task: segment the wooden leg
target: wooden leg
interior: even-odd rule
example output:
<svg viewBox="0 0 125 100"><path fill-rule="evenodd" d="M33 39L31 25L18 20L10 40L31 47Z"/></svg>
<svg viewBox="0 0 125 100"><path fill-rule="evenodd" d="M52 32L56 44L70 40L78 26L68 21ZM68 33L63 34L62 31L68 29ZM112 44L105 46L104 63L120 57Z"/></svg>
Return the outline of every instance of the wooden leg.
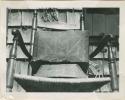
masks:
<svg viewBox="0 0 125 100"><path fill-rule="evenodd" d="M6 73L7 77L7 81L6 84L7 90L8 92L12 92L13 85L14 79L14 71L15 67L14 69L14 64L16 56L17 46L17 38L14 38L13 40L13 44L10 54L10 58L8 62L7 71L7 75Z"/></svg>
<svg viewBox="0 0 125 100"><path fill-rule="evenodd" d="M119 91L117 90L119 89L118 82L117 72L115 60L112 49L111 43L109 41L108 46L108 51L109 55L108 53L109 61L109 69L111 77L111 87L113 92Z"/></svg>
<svg viewBox="0 0 125 100"><path fill-rule="evenodd" d="M34 15L32 25L31 39L30 44L31 44L30 49L30 55L32 56L33 55L34 41L37 28L37 10L34 10ZM28 75L31 75L32 73L32 69L30 65L28 65Z"/></svg>

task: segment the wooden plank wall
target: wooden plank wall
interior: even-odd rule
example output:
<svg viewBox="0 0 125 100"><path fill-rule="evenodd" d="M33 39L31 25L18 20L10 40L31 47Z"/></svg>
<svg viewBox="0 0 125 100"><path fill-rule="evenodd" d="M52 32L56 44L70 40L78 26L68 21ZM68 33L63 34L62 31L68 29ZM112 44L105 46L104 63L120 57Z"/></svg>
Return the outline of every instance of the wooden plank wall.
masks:
<svg viewBox="0 0 125 100"><path fill-rule="evenodd" d="M112 9L106 9L110 11L108 12L104 12L107 11L103 9L99 9L93 8L95 9L87 9L86 19L86 23L85 28L87 30L89 30L89 36L97 36L101 34L101 33L112 34L114 36L119 36L119 13L118 9L114 9L115 10L111 11ZM95 58L95 59L91 60L95 63L98 64L101 69L100 69L100 73L105 75L109 75L108 61L104 60L103 60L103 56L104 58L108 58L108 56L107 51L105 54L101 53L98 54ZM104 91L102 92L111 91L111 89L110 84L108 84L104 86L100 89L97 91ZM119 58L119 52L117 48L115 47L113 47L113 51L114 51L116 59L117 58ZM91 45L89 50L89 54L90 53L94 51L96 47L95 45ZM116 61L117 71L118 73L116 74L119 74L119 64L118 66L119 61L118 60ZM102 58L102 59L98 59L98 58ZM107 49L106 46L105 48Z"/></svg>
<svg viewBox="0 0 125 100"><path fill-rule="evenodd" d="M95 11L94 13L90 11L89 12L87 8L87 12L85 22L86 20L85 29L88 30L89 30L89 36L96 36L101 34L99 33L104 33L111 34L119 36L119 14L117 13L106 13ZM31 34L32 25L33 11L23 11L17 10L19 11L9 11L8 14L8 20L7 37L7 57L9 60L9 55L10 49L12 46L12 41L13 37L11 34L11 32L13 28L17 28L20 30L26 45L29 51L30 46L29 46ZM18 60L15 65L16 69L15 72L18 73L23 74L27 74L27 69L28 65L27 58L23 53L20 48L21 47L18 47L17 52L17 56ZM106 59L107 57L107 53L104 54L100 53L94 58L97 58L92 61L97 64L102 68L104 68L104 73L102 69L101 71L100 73L102 73L109 76L108 63L107 61L101 61L104 59L100 59L100 61L98 58L103 58L103 55ZM64 12L60 12L59 17L60 20L64 22L69 22L70 24L74 23L74 19L77 24L79 28L79 23L77 22L76 21L75 17L69 17L73 14L71 12L67 14ZM13 91L24 91L18 84L18 83L15 82ZM107 85L103 87L98 91L103 91L103 92L107 91L111 91L110 86L111 85ZM95 45L91 45L90 47L89 45L89 53L91 53L96 47ZM115 46L113 49L115 51L116 57L117 58L119 58L118 53L118 51ZM117 63L117 69L119 69L118 64L118 60ZM68 18L66 17L68 14L69 16Z"/></svg>

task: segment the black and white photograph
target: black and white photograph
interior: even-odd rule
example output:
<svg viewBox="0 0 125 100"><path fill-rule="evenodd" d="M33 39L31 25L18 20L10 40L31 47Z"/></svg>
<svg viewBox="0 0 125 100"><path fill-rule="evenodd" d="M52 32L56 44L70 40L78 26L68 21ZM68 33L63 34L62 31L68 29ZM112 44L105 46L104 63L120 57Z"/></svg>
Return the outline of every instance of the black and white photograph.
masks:
<svg viewBox="0 0 125 100"><path fill-rule="evenodd" d="M108 100L124 100L125 82L125 73L124 62L125 50L124 46L125 34L124 36L125 30L125 13L124 15L125 5L124 7L125 2L115 1L109 1L44 1L5 1L0 4L0 69L0 100L65 100Z"/></svg>
<svg viewBox="0 0 125 100"><path fill-rule="evenodd" d="M7 8L7 33L6 37L7 39L6 43L7 51L7 81L6 85L7 92L14 92L12 91L21 92L82 92L114 92L119 91L119 44L119 8L86 8L81 8L49 8L27 9L15 9Z"/></svg>

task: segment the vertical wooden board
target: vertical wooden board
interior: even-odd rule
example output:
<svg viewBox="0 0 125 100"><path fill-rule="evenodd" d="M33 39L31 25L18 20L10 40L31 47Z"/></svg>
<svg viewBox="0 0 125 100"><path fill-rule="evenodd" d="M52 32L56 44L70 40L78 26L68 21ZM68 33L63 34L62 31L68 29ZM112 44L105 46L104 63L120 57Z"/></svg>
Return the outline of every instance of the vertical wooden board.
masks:
<svg viewBox="0 0 125 100"><path fill-rule="evenodd" d="M109 14L111 15L107 15L106 18L106 32L110 34L117 35L119 35L119 15L113 14Z"/></svg>
<svg viewBox="0 0 125 100"><path fill-rule="evenodd" d="M116 58L119 58L119 50L116 48L115 47L116 51Z"/></svg>
<svg viewBox="0 0 125 100"><path fill-rule="evenodd" d="M119 58L119 52L116 47L113 47L112 50L114 54L115 59L116 58Z"/></svg>
<svg viewBox="0 0 125 100"><path fill-rule="evenodd" d="M37 17L37 24L38 26L42 26L44 22L42 19L43 13L44 12L38 12Z"/></svg>
<svg viewBox="0 0 125 100"><path fill-rule="evenodd" d="M26 75L28 75L28 62L24 61L26 62L22 61L20 61L21 74Z"/></svg>
<svg viewBox="0 0 125 100"><path fill-rule="evenodd" d="M105 15L103 14L93 14L93 35L99 35L101 33L105 33Z"/></svg>
<svg viewBox="0 0 125 100"><path fill-rule="evenodd" d="M14 66L15 70L14 68L16 74L20 74L20 67L18 61L15 60ZM20 91L19 84L15 81L14 80L13 87L13 92L15 92Z"/></svg>
<svg viewBox="0 0 125 100"><path fill-rule="evenodd" d="M8 14L8 26L20 26L21 24L21 12L19 11L15 11L13 12L9 11Z"/></svg>
<svg viewBox="0 0 125 100"><path fill-rule="evenodd" d="M23 52L22 51L20 47L18 45L17 50L17 58L27 58ZM12 47L12 45L7 45L7 53L6 57L9 58L10 51ZM30 49L30 45L26 45L26 47L28 50L29 52Z"/></svg>
<svg viewBox="0 0 125 100"><path fill-rule="evenodd" d="M18 74L27 75L28 69L28 62L22 61L15 61L15 73ZM14 83L13 92L25 92L25 91L15 80Z"/></svg>
<svg viewBox="0 0 125 100"><path fill-rule="evenodd" d="M80 28L80 13L78 12L73 12L67 11L67 24L72 25L78 28L79 30Z"/></svg>
<svg viewBox="0 0 125 100"><path fill-rule="evenodd" d="M10 52L12 45L7 45L6 48L6 58L9 58Z"/></svg>
<svg viewBox="0 0 125 100"><path fill-rule="evenodd" d="M24 30L20 28L19 29L20 33L21 32L22 37L24 41L24 42L29 43L30 43L31 35L31 28L27 28ZM7 38L8 36L7 43L13 43L13 37L12 32L13 28L8 28L8 31Z"/></svg>
<svg viewBox="0 0 125 100"><path fill-rule="evenodd" d="M65 11L60 11L59 10L58 17L59 22L63 23L67 23L67 12Z"/></svg>
<svg viewBox="0 0 125 100"><path fill-rule="evenodd" d="M23 25L26 26L32 26L33 14L33 12L29 11L22 11L22 27Z"/></svg>
<svg viewBox="0 0 125 100"><path fill-rule="evenodd" d="M27 62L19 61L15 61L15 73L18 74L27 74ZM15 81L14 80L14 85L13 92L25 92L25 90Z"/></svg>
<svg viewBox="0 0 125 100"><path fill-rule="evenodd" d="M109 69L109 65L108 61L103 61L102 65L103 64L102 66L104 66L104 75L110 75ZM119 61L116 61L116 63L117 75L119 74Z"/></svg>
<svg viewBox="0 0 125 100"><path fill-rule="evenodd" d="M119 75L119 61L116 61L116 63L117 75Z"/></svg>
<svg viewBox="0 0 125 100"><path fill-rule="evenodd" d="M86 14L85 22L86 20L85 25L85 30L88 30L89 31L89 35L92 36L93 32L92 34L92 14Z"/></svg>
<svg viewBox="0 0 125 100"><path fill-rule="evenodd" d="M102 65L104 68L104 75L109 75L110 74L109 71L109 65L108 61L104 61L103 60Z"/></svg>

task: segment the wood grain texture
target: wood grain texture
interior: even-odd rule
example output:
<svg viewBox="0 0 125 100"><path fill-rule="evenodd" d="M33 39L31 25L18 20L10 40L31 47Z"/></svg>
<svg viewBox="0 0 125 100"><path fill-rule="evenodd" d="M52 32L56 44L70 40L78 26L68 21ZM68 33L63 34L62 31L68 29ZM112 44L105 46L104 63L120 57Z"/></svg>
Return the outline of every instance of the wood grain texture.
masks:
<svg viewBox="0 0 125 100"><path fill-rule="evenodd" d="M78 27L76 28L80 29L80 13L78 12L67 12L67 24L72 25L75 27Z"/></svg>
<svg viewBox="0 0 125 100"><path fill-rule="evenodd" d="M105 14L99 13L101 14L95 13L88 13L86 16L86 22L85 29L89 30L90 35L100 35L101 32L103 32L115 35L119 35L119 15L115 14ZM32 24L33 13L32 12L22 11L22 13L19 11L20 12L17 11L13 12L9 12L8 15L8 26L31 26ZM79 15L71 16L74 15L70 12L64 12L60 11L58 15L60 23L61 22L73 24L77 24L76 25L78 28L80 24L79 21ZM18 74L22 74L26 75L27 73L28 62L20 61L16 61L15 66L16 66L15 71ZM30 42L31 34L31 29L29 28L25 29L21 28L18 29L21 31L22 36L24 40L24 42ZM108 61L107 63L107 61L97 60L96 59L95 63L99 64L99 69L101 68L104 68L104 75L109 75ZM20 85L15 81L13 91L17 92L24 92L24 91ZM13 28L8 28L7 39L7 43L12 43L13 35L12 37L11 32ZM97 91L104 91L102 92L111 91L110 84L106 84L108 85L105 85ZM20 49L20 47L18 47L17 54L17 58L26 58L26 57ZM113 46L114 55L118 58L119 58L119 51L114 47ZM39 11L38 16L38 26L39 24L43 25L44 23L43 21L42 23L40 16L41 16ZM9 53L10 51L11 45L7 45L7 58L9 57ZM97 47L93 46L90 46L89 49L89 53L91 53ZM103 54L101 53L100 53L94 58L103 58ZM118 75L119 73L119 61L116 62L117 70ZM106 52L104 57L107 58L108 56L108 55ZM27 46L28 49L31 47ZM102 73L102 69L101 69L101 73Z"/></svg>
<svg viewBox="0 0 125 100"><path fill-rule="evenodd" d="M60 22L67 23L67 11L59 11L58 16Z"/></svg>
<svg viewBox="0 0 125 100"><path fill-rule="evenodd" d="M105 15L103 14L93 14L93 35L99 35L101 33L105 33Z"/></svg>
<svg viewBox="0 0 125 100"><path fill-rule="evenodd" d="M28 67L28 62L22 61L16 61L15 66L15 72L16 74L20 74L27 75L28 69L27 71ZM14 83L13 92L25 92L25 91L15 80Z"/></svg>
<svg viewBox="0 0 125 100"><path fill-rule="evenodd" d="M108 14L110 15L106 15L106 33L112 34L115 35L119 35L119 15L115 14Z"/></svg>
<svg viewBox="0 0 125 100"><path fill-rule="evenodd" d="M85 21L86 21L85 24L85 29L89 31L89 34L90 36L93 35L93 23L92 19L93 21L92 14L86 14Z"/></svg>
<svg viewBox="0 0 125 100"><path fill-rule="evenodd" d="M24 54L19 46L17 48L17 58L27 58ZM11 50L12 45L7 45L7 53L6 57L9 58L10 48ZM29 52L30 46L28 45L26 45L26 47L28 50Z"/></svg>
<svg viewBox="0 0 125 100"><path fill-rule="evenodd" d="M9 11L8 16L8 26L20 26L21 24L21 12L19 11L13 12Z"/></svg>
<svg viewBox="0 0 125 100"><path fill-rule="evenodd" d="M33 14L33 12L23 11L22 14L22 27L23 25L26 26L32 26Z"/></svg>

